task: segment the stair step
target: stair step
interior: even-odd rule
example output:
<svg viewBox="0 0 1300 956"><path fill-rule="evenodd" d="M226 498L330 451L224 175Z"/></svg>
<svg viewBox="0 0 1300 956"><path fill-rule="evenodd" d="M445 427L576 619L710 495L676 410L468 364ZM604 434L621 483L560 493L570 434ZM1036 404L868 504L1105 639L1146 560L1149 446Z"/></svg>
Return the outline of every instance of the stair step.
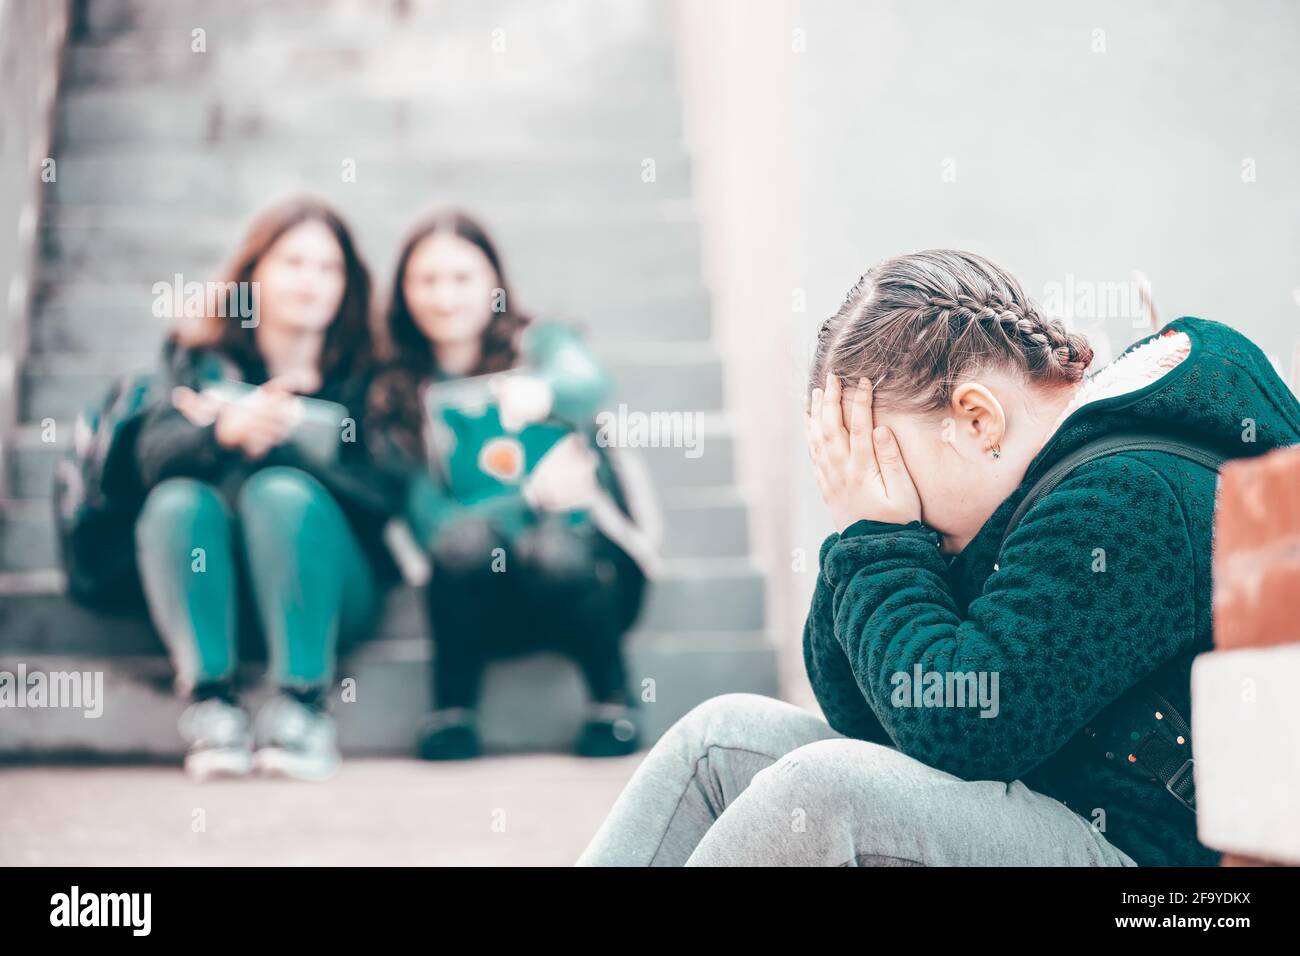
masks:
<svg viewBox="0 0 1300 956"><path fill-rule="evenodd" d="M30 655L0 650L0 669L17 675L20 663L28 672L102 674L102 715L87 719L84 710L68 708L6 709L5 733L0 738L0 756L180 757L185 749L175 727L185 704L170 690L171 666L162 656ZM629 635L626 646L630 686L643 696L652 689L654 699L639 704L643 743L648 746L695 705L721 693L746 692L775 696L778 691L776 650L763 634L706 633L665 636L639 632ZM341 745L346 755L411 753L421 719L430 707L430 644L421 638L398 642L382 642L340 662L339 677L355 680L355 700L345 703L337 692L332 707L339 724ZM485 676L480 709L480 728L486 750L501 751L568 749L583 720L585 690L575 665L557 654L544 654L492 663ZM244 698L254 712L270 696L265 686Z"/></svg>
<svg viewBox="0 0 1300 956"><path fill-rule="evenodd" d="M539 254L524 255L519 263L525 272L510 265L510 277L519 297L535 313L540 311L539 301L552 308L559 304L594 320L613 308L623 309L651 301L662 308L682 299L698 301L706 295L699 276L693 270L680 273L650 263L629 261L619 265L620 254L583 260L573 259L555 260L558 272L545 270L546 258ZM54 303L70 298L84 300L101 290L134 287L136 300L142 290L152 290L159 281L171 285L179 272L186 282L205 281L221 276L225 256L208 254L186 255L165 250L116 263L109 275L102 261L90 256L85 263L68 263L52 256L41 264L41 287ZM366 239L362 249L378 292L387 292L401 237L397 232ZM428 208L444 208L435 203Z"/></svg>
<svg viewBox="0 0 1300 956"><path fill-rule="evenodd" d="M635 451L646 465L656 487L663 492L680 487L695 495L730 485L734 475L734 444L732 426L726 418L715 414L704 417L695 450L670 447L642 447ZM71 440L72 421L56 422L48 432L39 425L26 425L19 428L9 449L10 482L9 495L15 499L45 499L50 497L55 463ZM47 442L41 439L47 433L54 439Z"/></svg>
<svg viewBox="0 0 1300 956"><path fill-rule="evenodd" d="M155 282L171 289L179 272L185 282L207 282L216 272L213 262L205 263L201 271L187 270L170 255L141 258L105 283L71 269L68 282L56 280L63 267L46 262L30 331L33 352L150 352L163 338L166 321L154 317ZM551 276L536 276L534 282L511 273L516 296L526 309L543 320L556 319L578 326L595 343L621 343L652 338L665 342L700 343L709 337L711 302L700 281L672 281L662 273L658 279L635 271L623 276L610 273L559 283ZM385 291L389 283L387 265L390 255L380 260L371 259L376 286ZM137 281L129 281L128 271L136 273ZM149 263L165 263L164 269Z"/></svg>
<svg viewBox="0 0 1300 956"><path fill-rule="evenodd" d="M303 53L316 49L377 48L380 52L404 40L425 51L426 67L443 66L452 51L462 55L444 69L492 56L493 30L504 30L509 58L527 59L531 76L546 76L539 68L551 63L627 64L641 70L671 60L671 22L662 0L622 0L617 4L552 0L547 4L486 4L476 0L405 0L402 4L369 0L278 0L273 7L250 0L225 0L220 6L189 0L97 0L87 6L80 43L89 49L107 49L148 56L173 47L189 53L192 29L201 24L208 33L208 58L216 58L229 48L236 63L241 54L252 62L248 69L265 66L254 53ZM384 71L385 63L367 64L365 75Z"/></svg>
<svg viewBox="0 0 1300 956"><path fill-rule="evenodd" d="M47 595L62 595L66 589L66 579L62 571L55 569L46 569L37 571L0 571L0 597L35 597Z"/></svg>
<svg viewBox="0 0 1300 956"><path fill-rule="evenodd" d="M449 69L492 56L502 60L525 59L534 78L547 75L537 68L550 63L603 63L649 69L653 64L637 54L671 60L671 21L662 0L621 0L618 4L565 0L552 0L547 4L487 4L474 0L406 0L400 3L365 0L280 0L273 6L251 0L226 0L218 6L196 0L98 0L87 5L77 38L83 45L133 52L144 57L174 46L189 52L192 28L202 24L209 39L207 57L214 58L228 50L234 63L250 59L249 70L267 66L257 54L287 53L351 46L382 51L403 41L424 52L424 65ZM504 31L509 57L497 56L491 45L495 29ZM385 68L382 62L368 65L362 79ZM453 51L462 54L449 64Z"/></svg>
<svg viewBox="0 0 1300 956"><path fill-rule="evenodd" d="M662 636L665 641L677 641L682 634L718 634L762 631L764 618L762 578L745 559L668 561L662 574L653 582L635 629ZM108 614L80 607L58 591L21 593L4 587L5 600L0 603L0 634L5 635L0 653L14 655L81 655L137 657L164 654L162 643L143 614ZM374 638L362 648L372 654L396 641L422 640L427 630L418 589L399 585L388 594L386 609ZM61 586L59 574L43 575L43 585ZM15 575L0 574L0 582Z"/></svg>
<svg viewBox="0 0 1300 956"><path fill-rule="evenodd" d="M19 592L4 583L18 575L0 573L0 594L6 594L0 605L0 634L5 635L0 653L13 655L96 656L104 658L165 656L164 646L143 612L101 612L78 605L63 594L61 573L43 574L41 585L54 590ZM762 580L746 559L668 561L664 571L652 584L634 630L669 642L684 639L685 635L725 635L730 632L758 632L763 630ZM385 609L371 639L345 651L350 654L392 656L425 640L427 628L420 589L400 584L388 592ZM691 602L709 594L717 594L716 603L736 598L736 605L747 605L742 614L725 615L704 611L698 615L665 612L664 608Z"/></svg>
<svg viewBox="0 0 1300 956"><path fill-rule="evenodd" d="M668 559L651 589L639 625L653 631L758 630L764 625L764 580L746 557ZM0 629L4 647L44 647L50 640L65 641L76 637L69 632L88 625L67 621L51 624L51 610L39 601L52 600L57 613L82 612L70 603L50 594L9 596L0 605ZM40 565L26 564L23 556L13 554L14 538L6 532L0 535L5 570L28 572L44 570L54 566L48 561ZM384 629L396 628L401 633L413 633L411 621L417 616L412 606L398 615L391 610ZM402 597L410 589L400 588L392 595L400 608ZM44 607L41 614L21 613L24 606L28 612ZM48 635L32 638L32 633ZM47 542L53 533L46 531Z"/></svg>
<svg viewBox="0 0 1300 956"><path fill-rule="evenodd" d="M566 241L610 229L627 230L632 234L665 225L689 230L678 237L694 240L689 233L698 228L698 218L690 200L648 197L643 201L593 209L552 202L545 197L523 196L492 205L477 207L474 211L505 245L513 237L528 241L539 234L552 241L559 232ZM50 231L101 230L114 233L150 235L157 230L166 231L177 244L206 237L183 234L189 231L218 234L232 244L248 224L227 210L223 216L178 214L136 208L127 210L112 204L81 204L63 207L51 202L43 212L42 227ZM361 228L372 227L375 232L404 232L422 212L407 204L396 210L376 210L356 203L339 207L353 225Z"/></svg>
<svg viewBox="0 0 1300 956"><path fill-rule="evenodd" d="M29 330L32 353L147 352L161 343L167 329L167 320L153 316L154 292L147 286L135 286L135 294L95 300L92 284L84 284L85 294L73 291L37 307ZM548 303L545 297L529 297L525 305L541 318L559 317L580 329L595 346L642 341L650 337L673 343L699 343L708 339L710 332L710 302L701 289L674 294L671 290L650 297L607 301L596 311L583 303L556 297Z"/></svg>
<svg viewBox="0 0 1300 956"><path fill-rule="evenodd" d="M90 96L127 116L125 107L142 99L166 99L180 87L196 99L205 98L250 111L265 107L267 99L294 101L294 89L310 90L317 102L327 95L346 105L358 102L360 92L390 93L396 101L428 106L464 107L465 84L442 81L456 65L478 74L477 95L496 95L505 110L549 101L555 105L586 102L604 108L616 93L668 118L665 95L675 89L677 78L673 49L638 44L606 47L595 56L568 56L539 63L536 51L499 57L478 45L472 50L462 43L458 65L446 56L431 64L427 58L440 52L393 34L374 40L320 36L313 38L257 37L252 43L266 50L265 58L251 66L249 56L237 61L228 55L232 38L208 35L221 43L204 54L191 52L189 26L148 47L121 41L71 45L66 53L63 83L69 97ZM260 89L262 96L242 102L231 92L235 87ZM426 55L420 69L402 68L399 60L420 57ZM364 85L355 81L358 70L371 73ZM102 133L112 140L111 129Z"/></svg>
<svg viewBox="0 0 1300 956"><path fill-rule="evenodd" d="M722 363L710 347L681 345L669 352L625 356L605 360L616 384L612 405L622 401L632 409L696 412L718 411L722 402ZM25 422L69 420L101 399L111 383L122 374L151 369L155 363L149 354L104 352L88 354L56 353L31 355L23 371L22 415Z"/></svg>
<svg viewBox="0 0 1300 956"><path fill-rule="evenodd" d="M716 489L690 489L682 491L661 505L664 519L664 537L662 553L667 559L740 557L748 554L749 542L745 503L732 488ZM8 500L0 512L0 571L31 571L54 567L58 561L52 504L47 497Z"/></svg>
<svg viewBox="0 0 1300 956"><path fill-rule="evenodd" d="M693 216L681 216L683 203L646 204L644 218L602 216L598 210L581 217L544 221L503 214L482 218L492 232L515 285L521 268L550 273L577 264L590 275L597 263L603 268L621 270L638 266L685 277L697 273L700 255L699 226ZM64 207L52 206L42 232L44 254L72 264L79 271L102 262L113 268L109 275L119 275L124 262L143 257L156 263L170 259L221 264L236 246L246 225L234 217L154 216L107 207L85 215L80 207ZM364 254L374 242L395 249L420 214L408 208L397 214L380 215L368 210L348 219L351 230Z"/></svg>
<svg viewBox="0 0 1300 956"><path fill-rule="evenodd" d="M698 224L692 220L572 220L568 222L525 222L513 217L504 221L484 219L496 236L514 288L522 295L531 289L580 287L591 283L593 276L604 277L597 285L628 290L671 275L679 285L699 278L700 250ZM144 216L137 212L90 217L60 214L56 205L54 219L43 230L44 254L54 267L45 274L85 283L121 284L133 277L171 284L178 273L184 282L203 281L220 272L221 266L236 247L245 224L231 215L220 219L197 219L183 216ZM418 214L409 213L401 217L353 219L353 234L379 288L385 290L403 237ZM153 294L143 300L143 315L150 316ZM693 337L708 333L707 317Z"/></svg>
<svg viewBox="0 0 1300 956"><path fill-rule="evenodd" d="M59 156L52 194L58 203L173 209L197 216L227 213L232 209L254 209L278 195L306 190L383 210L454 203L470 207L532 195L575 203L615 203L684 198L691 194L690 165L684 153L655 155L655 182L642 181L642 154L624 149L605 150L603 155L585 151L466 157L396 158L382 152L371 155L365 137L332 149L287 152L277 148L183 151L142 148L138 152L88 156ZM343 162L355 160L356 181L343 181Z"/></svg>
<svg viewBox="0 0 1300 956"><path fill-rule="evenodd" d="M172 79L165 90L161 85L126 91L109 87L74 91L61 100L57 121L61 155L73 156L92 149L97 154L118 149L137 151L146 145L163 151L227 143L250 149L260 143L283 148L365 141L400 143L404 151L426 153L467 148L482 156L508 151L535 151L541 142L593 150L614 143L649 150L645 155L680 151L684 142L680 112L665 108L662 88L633 103L621 89L616 98L600 92L571 98L546 89L511 98L492 111L484 111L478 103L468 102L459 90L440 100L426 88L412 94L362 99L353 90L340 89L335 96L317 88L307 95L277 95L252 101L235 100L219 85L186 84L184 93L173 92ZM103 55L110 62L149 64L148 57L138 60L116 52ZM201 58L185 55L181 69L189 74ZM73 62L88 51L73 49ZM448 142L448 132L454 132L458 141Z"/></svg>

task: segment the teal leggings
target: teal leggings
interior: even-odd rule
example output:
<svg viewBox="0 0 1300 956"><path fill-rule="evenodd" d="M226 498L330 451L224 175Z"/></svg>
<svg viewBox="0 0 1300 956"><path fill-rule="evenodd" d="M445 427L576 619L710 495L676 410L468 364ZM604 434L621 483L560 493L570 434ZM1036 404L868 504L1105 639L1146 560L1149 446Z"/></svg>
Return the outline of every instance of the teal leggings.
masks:
<svg viewBox="0 0 1300 956"><path fill-rule="evenodd" d="M151 616L170 652L177 674L177 687L184 693L201 684L230 681L237 667L240 580L246 576L268 649L271 677L282 687L306 690L321 688L332 682L337 644L363 635L374 619L378 601L373 571L337 502L317 480L301 470L276 466L257 471L241 485L233 511L213 485L187 478L167 479L151 489L135 526L138 563Z"/></svg>

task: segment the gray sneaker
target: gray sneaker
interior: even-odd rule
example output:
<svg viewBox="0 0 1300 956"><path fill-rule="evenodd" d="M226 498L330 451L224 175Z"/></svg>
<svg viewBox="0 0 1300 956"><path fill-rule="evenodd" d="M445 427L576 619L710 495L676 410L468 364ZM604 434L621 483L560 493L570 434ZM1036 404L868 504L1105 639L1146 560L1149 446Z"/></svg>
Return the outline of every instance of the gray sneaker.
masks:
<svg viewBox="0 0 1300 956"><path fill-rule="evenodd" d="M335 722L328 712L304 704L293 697L282 693L275 696L259 713L255 728L257 747L254 757L255 768L261 773L303 780L324 780L334 775L340 763Z"/></svg>
<svg viewBox="0 0 1300 956"><path fill-rule="evenodd" d="M250 733L248 715L241 707L220 698L213 697L191 704L181 715L178 725L181 736L190 744L184 760L185 771L193 778L200 781L220 777L240 777L249 774L253 768L252 737Z"/></svg>

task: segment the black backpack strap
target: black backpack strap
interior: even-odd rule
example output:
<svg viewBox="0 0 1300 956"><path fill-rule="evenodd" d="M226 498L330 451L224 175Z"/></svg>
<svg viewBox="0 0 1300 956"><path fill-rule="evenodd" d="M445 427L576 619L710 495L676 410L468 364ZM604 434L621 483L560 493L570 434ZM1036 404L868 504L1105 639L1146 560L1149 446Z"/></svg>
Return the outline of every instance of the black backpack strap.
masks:
<svg viewBox="0 0 1300 956"><path fill-rule="evenodd" d="M1159 451L1177 455L1216 471L1228 457L1217 450L1180 438L1154 433L1115 433L1085 444L1058 461L1034 484L1013 513L1003 534L999 547L1000 552L1010 534L1018 525L1027 512L1077 467L1107 455L1128 451Z"/></svg>
<svg viewBox="0 0 1300 956"><path fill-rule="evenodd" d="M1130 763L1156 778L1177 801L1192 812L1196 813L1190 727L1186 721L1164 698L1152 691L1147 691L1137 703L1144 712L1133 716L1141 718L1133 723L1153 727L1140 737L1126 756ZM999 555L1007 539L1029 510L1079 466L1105 456L1128 451L1159 451L1176 455L1217 471L1228 457L1215 449L1184 439L1165 434L1128 432L1112 434L1085 444L1058 461L1032 486L1013 513L1003 534L999 548Z"/></svg>
<svg viewBox="0 0 1300 956"><path fill-rule="evenodd" d="M1190 728L1180 714L1161 695L1149 690L1142 698L1147 707L1147 720L1155 720L1155 728L1139 739L1131 751L1133 762L1159 780L1172 795L1191 812L1196 813Z"/></svg>

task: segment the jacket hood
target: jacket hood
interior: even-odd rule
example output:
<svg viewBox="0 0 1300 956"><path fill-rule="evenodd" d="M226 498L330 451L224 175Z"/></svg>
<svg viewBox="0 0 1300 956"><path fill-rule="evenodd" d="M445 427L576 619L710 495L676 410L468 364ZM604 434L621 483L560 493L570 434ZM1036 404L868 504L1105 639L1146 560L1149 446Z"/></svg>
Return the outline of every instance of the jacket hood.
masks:
<svg viewBox="0 0 1300 956"><path fill-rule="evenodd" d="M1129 346L1122 354L1086 380L1077 397L1062 413L1055 428L1027 470L1024 483L1030 483L1071 450L1107 434L1119 431L1145 431L1180 436L1216 447L1230 457L1251 457L1281 446L1300 443L1300 403L1260 349L1243 334L1220 322L1184 316Z"/></svg>
<svg viewBox="0 0 1300 956"><path fill-rule="evenodd" d="M999 542L1015 508L1046 470L1079 446L1119 431L1154 432L1188 439L1220 449L1229 458L1256 456L1281 446L1300 443L1300 403L1258 347L1242 334L1222 323L1184 316L1130 346L1109 364L1088 378L1073 402L1064 409L1055 428L1029 466L1018 488L1001 503L972 540L950 561L950 576L964 602L978 594L997 556Z"/></svg>

